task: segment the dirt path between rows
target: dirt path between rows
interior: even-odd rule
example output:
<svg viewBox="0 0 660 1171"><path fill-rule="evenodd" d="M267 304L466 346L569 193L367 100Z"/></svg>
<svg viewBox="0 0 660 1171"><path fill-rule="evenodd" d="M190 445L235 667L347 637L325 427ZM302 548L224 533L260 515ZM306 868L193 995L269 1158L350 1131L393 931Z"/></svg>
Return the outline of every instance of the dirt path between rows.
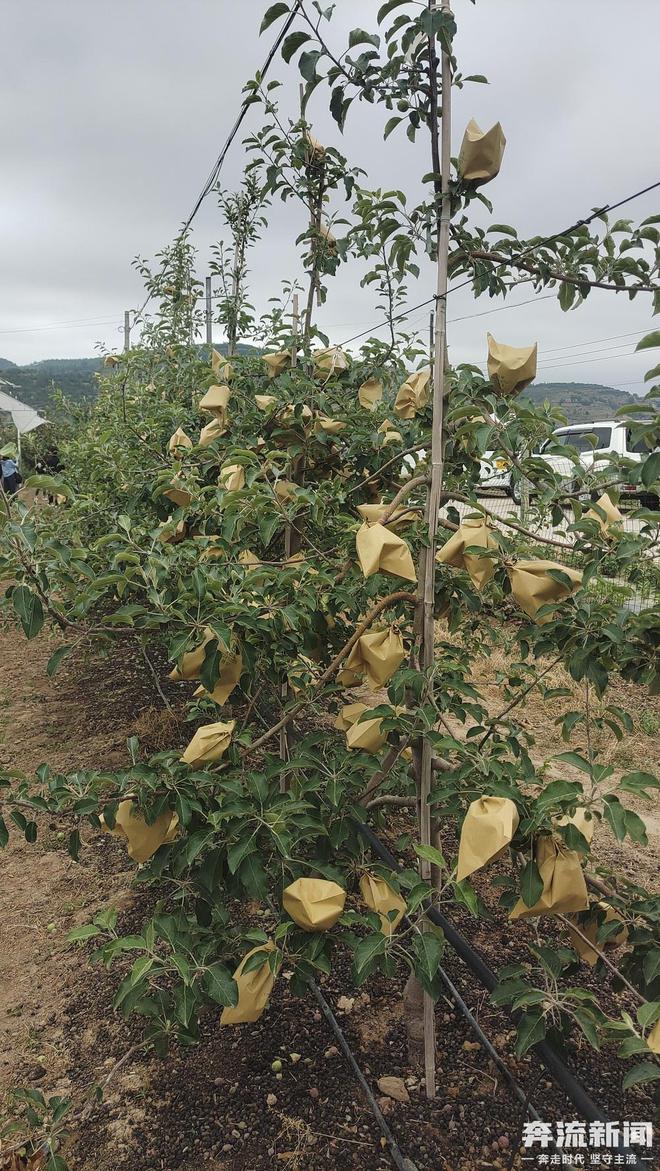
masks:
<svg viewBox="0 0 660 1171"><path fill-rule="evenodd" d="M269 1012L250 1030L219 1031L215 1012L202 1019L200 1045L161 1060L131 1060L112 1083L103 1105L74 1139L69 1159L76 1171L254 1171L279 1166L308 1171L357 1168L380 1171L392 1166L374 1123L318 1011L289 995L285 978L276 987ZM37 845L28 845L16 833L0 857L0 1101L12 1085L30 1085L81 1101L84 1088L111 1070L139 1037L138 1027L115 1016L110 1003L119 977L89 966L85 953L65 942L68 932L111 902L129 918L139 914L144 894L131 892L132 869L119 845L84 828L80 864L68 858L64 822L42 817ZM505 1146L516 1145L520 1118L504 1085L449 1000L438 1002L439 1094L429 1104L407 1063L399 986L378 977L357 997L341 964L324 989L334 1002L349 993L341 1018L370 1082L384 1075L406 1078L411 1101L407 1105L381 1099L397 1137L420 1171L521 1167ZM44 670L55 645L45 634L27 644L13 631L0 631L0 753L7 766L28 774L45 761L55 770L120 766L128 760L126 738L138 732L154 748L173 734L158 713L159 699L134 659L66 663L52 681ZM512 1054L513 1032L505 1016L488 1005L486 996L449 955L447 969L522 1083L541 1094L550 1118L575 1116L529 1058L518 1060ZM584 1052L582 1075L613 1117L648 1116L644 1092L634 1091L629 1113L622 1116L617 1059L595 1062ZM640 882L655 873L660 837L658 818L639 808L650 825L650 849L614 845L603 830L603 848ZM562 751L550 719L532 699L523 716L533 727L539 753ZM636 740L617 768L650 767L654 739L638 728ZM458 924L481 946L492 945L493 924L477 924L458 913ZM496 711L498 705L497 662L490 658L481 680ZM492 964L509 961L513 933L508 929L490 956ZM284 1073L272 1073L273 1059L283 1059ZM624 698L639 704L639 689Z"/></svg>

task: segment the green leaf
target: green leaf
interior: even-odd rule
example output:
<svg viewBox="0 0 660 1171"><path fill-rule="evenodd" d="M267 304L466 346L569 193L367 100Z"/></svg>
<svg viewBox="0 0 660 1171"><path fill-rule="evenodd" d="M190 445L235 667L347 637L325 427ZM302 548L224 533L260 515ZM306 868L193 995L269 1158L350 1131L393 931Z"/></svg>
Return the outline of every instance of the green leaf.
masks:
<svg viewBox="0 0 660 1171"><path fill-rule="evenodd" d="M279 2L272 5L267 10L262 20L259 31L260 36L275 20L289 12L289 6L287 3Z"/></svg>
<svg viewBox="0 0 660 1171"><path fill-rule="evenodd" d="M651 453L647 458L642 465L641 474L642 483L648 488L660 478L660 451Z"/></svg>
<svg viewBox="0 0 660 1171"><path fill-rule="evenodd" d="M557 754L554 759L570 765L583 771L591 776L592 767L588 760L574 752L567 752L565 753Z"/></svg>
<svg viewBox="0 0 660 1171"><path fill-rule="evenodd" d="M0 814L0 848L4 848L7 844L9 839L9 835L7 827L5 822L2 816Z"/></svg>
<svg viewBox="0 0 660 1171"><path fill-rule="evenodd" d="M386 0L386 3L383 4L378 11L377 16L377 22L380 24L390 13L403 4L408 2L408 0Z"/></svg>
<svg viewBox="0 0 660 1171"><path fill-rule="evenodd" d="M299 30L288 35L283 42L281 52L283 58L288 64L296 52L303 44L310 39L310 34L304 30Z"/></svg>
<svg viewBox="0 0 660 1171"><path fill-rule="evenodd" d="M543 891L543 881L539 872L538 866L534 860L530 859L525 866L522 872L520 880L521 897L527 907L531 907L535 905L540 898Z"/></svg>
<svg viewBox="0 0 660 1171"><path fill-rule="evenodd" d="M433 982L439 968L444 948L444 940L432 931L425 931L414 937L413 948L416 957L415 972L419 979L422 986L429 994L434 995Z"/></svg>
<svg viewBox="0 0 660 1171"><path fill-rule="evenodd" d="M236 983L228 969L220 963L215 963L204 972L204 986L208 994L215 1002L225 1006L231 1007L236 1005L238 1001L238 989Z"/></svg>
<svg viewBox="0 0 660 1171"><path fill-rule="evenodd" d="M660 1016L660 1001L654 1001L652 1002L646 1002L637 1009L637 1018L638 1022L643 1029L650 1027Z"/></svg>
<svg viewBox="0 0 660 1171"><path fill-rule="evenodd" d="M381 932L367 936L359 942L354 953L354 970L356 982L360 983L365 979L374 965L378 957L384 953L386 947L387 939Z"/></svg>
<svg viewBox="0 0 660 1171"><path fill-rule="evenodd" d="M434 847L426 844L421 843L414 846L416 854L422 859L442 868L446 868L446 862L441 852Z"/></svg>
<svg viewBox="0 0 660 1171"><path fill-rule="evenodd" d="M12 593L12 603L19 618L26 637L30 639L36 636L42 628L44 623L44 616L42 604L38 596L26 586L16 586Z"/></svg>
<svg viewBox="0 0 660 1171"><path fill-rule="evenodd" d="M62 661L71 650L71 646L64 645L56 649L49 659L47 664L46 671L48 677L53 677L58 669Z"/></svg>
<svg viewBox="0 0 660 1171"><path fill-rule="evenodd" d="M646 373L644 377L644 382L652 381L652 380L660 375L660 364Z"/></svg>
<svg viewBox="0 0 660 1171"><path fill-rule="evenodd" d="M527 1013L519 1020L515 1049L516 1055L521 1056L533 1046L543 1039L546 1031L545 1020L542 1014L534 1013Z"/></svg>
<svg viewBox="0 0 660 1171"><path fill-rule="evenodd" d="M623 841L626 834L626 811L617 798L609 795L604 798L604 815L605 819L609 824L613 831L617 840Z"/></svg>
<svg viewBox="0 0 660 1171"><path fill-rule="evenodd" d="M67 942L81 942L99 935L101 932L100 928L92 924L86 924L71 931L67 936Z"/></svg>
<svg viewBox="0 0 660 1171"><path fill-rule="evenodd" d="M53 496L59 495L69 499L73 494L71 487L66 484L55 477L44 474L36 474L27 478L25 482L25 487L48 493Z"/></svg>
<svg viewBox="0 0 660 1171"><path fill-rule="evenodd" d="M387 122L384 129L383 138L387 139L394 129L399 125L402 120L402 116L398 115L390 118Z"/></svg>
<svg viewBox="0 0 660 1171"><path fill-rule="evenodd" d="M351 48L363 43L369 43L378 49L380 45L380 37L376 34L371 34L359 28L350 31L348 47Z"/></svg>
<svg viewBox="0 0 660 1171"><path fill-rule="evenodd" d="M300 72L304 79L309 82L313 82L317 78L316 70L316 66L321 54L319 50L313 50L308 52L303 53L300 58L298 63Z"/></svg>
<svg viewBox="0 0 660 1171"><path fill-rule="evenodd" d="M637 344L635 348L635 352L642 350L659 347L660 345L660 331L653 331L641 339Z"/></svg>
<svg viewBox="0 0 660 1171"><path fill-rule="evenodd" d="M660 1066L648 1062L637 1065L626 1074L623 1080L622 1087L625 1090L632 1086L655 1081L660 1079Z"/></svg>

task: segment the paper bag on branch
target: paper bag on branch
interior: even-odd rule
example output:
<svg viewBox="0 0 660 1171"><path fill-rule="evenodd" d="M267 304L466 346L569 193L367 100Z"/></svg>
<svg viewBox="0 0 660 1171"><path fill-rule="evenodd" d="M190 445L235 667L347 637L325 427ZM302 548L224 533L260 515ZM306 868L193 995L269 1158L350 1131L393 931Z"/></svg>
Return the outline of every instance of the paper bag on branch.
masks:
<svg viewBox="0 0 660 1171"><path fill-rule="evenodd" d="M356 547L358 559L365 579L378 572L386 572L412 582L416 582L417 578L410 550L406 542L388 528L378 523L372 524L365 522L358 531L356 537Z"/></svg>
<svg viewBox="0 0 660 1171"><path fill-rule="evenodd" d="M387 446L389 443L397 441L402 441L402 436L400 432L396 430L393 423L387 418L377 429L377 434L384 434L383 446Z"/></svg>
<svg viewBox="0 0 660 1171"><path fill-rule="evenodd" d="M386 735L381 732L381 718L371 719L358 723L361 716L370 706L363 702L344 706L335 722L335 727L345 731L347 748L375 753L386 743Z"/></svg>
<svg viewBox="0 0 660 1171"><path fill-rule="evenodd" d="M368 709L368 705L362 701L357 703L343 706L337 716L334 722L334 727L341 731L346 731L352 726L362 713Z"/></svg>
<svg viewBox="0 0 660 1171"><path fill-rule="evenodd" d="M242 465L225 465L220 471L218 478L218 485L228 491L235 491L243 489L245 485L245 471Z"/></svg>
<svg viewBox="0 0 660 1171"><path fill-rule="evenodd" d="M168 488L161 493L179 507L186 507L192 502L192 494L180 484L174 483Z"/></svg>
<svg viewBox="0 0 660 1171"><path fill-rule="evenodd" d="M206 645L218 636L209 628L205 626L203 640L199 646L181 656L179 663L170 672L168 678L174 681L197 679L204 661Z"/></svg>
<svg viewBox="0 0 660 1171"><path fill-rule="evenodd" d="M336 882L313 878L299 878L283 890L283 905L286 912L295 923L306 931L323 931L333 927L343 912L347 893Z"/></svg>
<svg viewBox="0 0 660 1171"><path fill-rule="evenodd" d="M654 1025L650 1032L645 1039L648 1047L654 1054L660 1054L660 1018Z"/></svg>
<svg viewBox="0 0 660 1171"><path fill-rule="evenodd" d="M329 347L316 351L312 354L312 358L316 374L329 375L342 373L348 370L350 362L348 355L338 347Z"/></svg>
<svg viewBox="0 0 660 1171"><path fill-rule="evenodd" d="M291 689L295 695L305 691L309 688L313 688L318 678L318 674L317 665L307 656L303 655L299 655L291 664L287 671L287 681Z"/></svg>
<svg viewBox="0 0 660 1171"><path fill-rule="evenodd" d="M596 520L603 536L612 540L616 540L622 535L623 515L611 499L608 493L603 493L595 503L596 507L602 510L605 515L603 518L593 507L585 513L585 519Z"/></svg>
<svg viewBox="0 0 660 1171"><path fill-rule="evenodd" d="M214 418L206 425L201 429L198 442L199 446L204 447L208 446L215 440L226 434L227 428L227 421L223 418Z"/></svg>
<svg viewBox="0 0 660 1171"><path fill-rule="evenodd" d="M330 435L334 435L338 434L346 428L347 424L343 421L332 418L319 412L315 421L314 428L317 433L322 431Z"/></svg>
<svg viewBox="0 0 660 1171"><path fill-rule="evenodd" d="M277 479L273 485L273 489L279 500L283 503L292 502L295 498L297 489L297 485L292 481L285 479Z"/></svg>
<svg viewBox="0 0 660 1171"><path fill-rule="evenodd" d="M402 637L397 627L392 626L385 630L371 630L360 637L353 647L345 663L345 670L352 675L366 675L366 681L375 690L384 686L394 674L405 658L405 650ZM342 683L341 672L337 681Z"/></svg>
<svg viewBox="0 0 660 1171"><path fill-rule="evenodd" d="M245 567L246 571L251 571L263 564L251 550L247 549L238 554L238 561Z"/></svg>
<svg viewBox="0 0 660 1171"><path fill-rule="evenodd" d="M488 863L497 859L506 851L514 836L519 823L519 815L515 804L511 799L492 796L486 796L473 801L468 808L461 830L457 871L457 881L461 881Z"/></svg>
<svg viewBox="0 0 660 1171"><path fill-rule="evenodd" d="M318 226L318 234L322 241L324 250L330 254L333 254L336 250L337 239L329 227L325 222Z"/></svg>
<svg viewBox="0 0 660 1171"><path fill-rule="evenodd" d="M574 825L590 845L593 835L595 822L593 816L587 816L587 810L582 807L578 807L572 816L564 815L556 820L557 826Z"/></svg>
<svg viewBox="0 0 660 1171"><path fill-rule="evenodd" d="M289 350L261 356L266 368L267 373L270 378L277 377L291 366L291 354Z"/></svg>
<svg viewBox="0 0 660 1171"><path fill-rule="evenodd" d="M507 569L513 597L521 607L533 620L536 616L537 612L543 605L563 600L576 591L582 583L582 573L575 569L547 560L520 560ZM571 583L570 587L548 575L549 570L559 571L567 576ZM541 625L550 620L550 615L545 615L538 621Z"/></svg>
<svg viewBox="0 0 660 1171"><path fill-rule="evenodd" d="M304 139L306 147L306 158L308 162L317 161L325 155L325 146L319 142L311 132L305 130Z"/></svg>
<svg viewBox="0 0 660 1171"><path fill-rule="evenodd" d="M394 512L387 521L387 527L394 531L421 518L421 510L401 506L396 508ZM359 505L356 510L364 520L370 523L378 523L380 518L388 507L387 503L380 502Z"/></svg>
<svg viewBox="0 0 660 1171"><path fill-rule="evenodd" d="M148 824L135 803L129 799L120 802L117 808L114 827L112 831L101 815L100 820L104 831L122 839L127 843L127 852L134 861L142 864L149 860L162 845L173 841L176 835L179 822L178 814L170 810L165 810L152 824Z"/></svg>
<svg viewBox="0 0 660 1171"><path fill-rule="evenodd" d="M487 549L497 549L497 542L493 534L493 526L486 517L480 519L470 518L464 519L458 529L436 554L436 561L449 566L466 570L476 588L482 590L491 579L495 571L495 563L492 559L465 552L466 548L477 546Z"/></svg>
<svg viewBox="0 0 660 1171"><path fill-rule="evenodd" d="M381 923L381 931L384 935L391 936L406 912L406 901L383 879L371 873L367 872L361 876L359 885L362 896L369 909L379 914ZM390 919L387 914L396 911L396 916Z"/></svg>
<svg viewBox="0 0 660 1171"><path fill-rule="evenodd" d="M235 720L224 722L216 722L199 728L189 743L180 759L184 762L193 766L211 763L221 758L230 745L232 733L235 725Z"/></svg>
<svg viewBox="0 0 660 1171"><path fill-rule="evenodd" d="M381 380L374 377L371 377L361 384L358 390L358 400L360 405L364 408L371 411L375 410L377 403L381 401L383 396L383 384Z"/></svg>
<svg viewBox="0 0 660 1171"><path fill-rule="evenodd" d="M498 122L486 132L482 131L475 120L471 119L465 131L458 157L458 172L462 179L479 186L495 178L499 172L506 144L506 140L500 123Z"/></svg>
<svg viewBox="0 0 660 1171"><path fill-rule="evenodd" d="M422 371L409 374L399 389L395 400L394 411L401 419L413 419L418 411L428 404L429 396L430 368Z"/></svg>
<svg viewBox="0 0 660 1171"><path fill-rule="evenodd" d="M239 682L243 671L242 653L236 652L225 657L221 662L218 678L212 691L208 691L204 686L200 685L194 693L195 698L203 696L211 699L220 706L224 705Z"/></svg>
<svg viewBox="0 0 660 1171"><path fill-rule="evenodd" d="M168 451L171 457L181 457L186 449L192 448L193 442L180 426L171 436L168 443Z"/></svg>
<svg viewBox="0 0 660 1171"><path fill-rule="evenodd" d="M185 520L181 520L172 528L172 517L167 520L159 525L158 540L164 544L170 543L175 544L186 538L187 528Z"/></svg>
<svg viewBox="0 0 660 1171"><path fill-rule="evenodd" d="M259 1019L266 1007L271 994L274 982L274 976L267 958L261 966L247 972L243 971L249 959L257 953L265 952L272 953L275 949L275 945L270 941L258 945L247 953L233 974L238 990L238 1000L236 1005L224 1007L220 1020L221 1025L231 1025L254 1022Z"/></svg>
<svg viewBox="0 0 660 1171"><path fill-rule="evenodd" d="M226 423L226 414L231 393L230 387L225 384L220 385L212 385L207 391L198 404L199 408L210 413L222 421Z"/></svg>
<svg viewBox="0 0 660 1171"><path fill-rule="evenodd" d="M255 403L258 409L262 411L265 411L278 403L278 399L274 396L270 395L254 395Z"/></svg>
<svg viewBox="0 0 660 1171"><path fill-rule="evenodd" d="M523 917L530 917L548 913L562 913L586 910L590 905L584 875L577 852L569 850L550 835L543 835L537 839L535 847L535 859L543 884L542 894L535 905L529 908L520 898L508 917L514 920Z"/></svg>
<svg viewBox="0 0 660 1171"><path fill-rule="evenodd" d="M308 422L312 417L313 413L310 407L306 404L302 404L302 410L296 417L296 404L289 403L284 406L278 415L278 421L282 423L301 422Z"/></svg>
<svg viewBox="0 0 660 1171"><path fill-rule="evenodd" d="M528 347L518 348L499 343L488 332L488 360L487 364L488 374L495 388L503 395L513 395L519 393L535 379L537 367L537 342Z"/></svg>
<svg viewBox="0 0 660 1171"><path fill-rule="evenodd" d="M628 931L619 913L605 901L598 901L592 913L585 918L579 915L572 914L568 917L591 942L602 951L607 947L622 947L628 939ZM597 953L572 927L567 927L571 945L578 954L592 968L598 961L599 957ZM601 942L597 941L599 930L602 925L611 922L619 922L622 928ZM602 912L599 916L596 911Z"/></svg>
<svg viewBox="0 0 660 1171"><path fill-rule="evenodd" d="M204 540L208 543L202 550L200 554L200 560L211 560L224 558L226 555L226 550L222 544L223 538L218 535L203 534L196 537L195 540Z"/></svg>
<svg viewBox="0 0 660 1171"><path fill-rule="evenodd" d="M233 368L229 360L213 348L211 356L211 366L213 375L220 381L227 384L231 379L233 375Z"/></svg>

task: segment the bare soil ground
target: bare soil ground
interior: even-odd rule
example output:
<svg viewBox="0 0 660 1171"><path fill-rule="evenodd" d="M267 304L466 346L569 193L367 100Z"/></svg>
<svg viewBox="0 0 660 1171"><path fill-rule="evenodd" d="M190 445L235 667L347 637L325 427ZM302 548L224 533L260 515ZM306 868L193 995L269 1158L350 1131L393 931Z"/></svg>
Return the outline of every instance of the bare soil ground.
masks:
<svg viewBox="0 0 660 1171"><path fill-rule="evenodd" d="M258 1171L279 1166L310 1171L356 1167L371 1171L393 1166L372 1116L315 1003L293 999L285 979L278 981L269 1011L254 1027L220 1031L216 1012L205 1015L197 1048L174 1052L165 1060L134 1057L120 1067L90 1120L75 1130L67 1156L76 1171L199 1171ZM133 930L149 908L149 891L130 889L133 870L119 844L86 830L79 864L66 855L63 824L42 818L38 843L29 847L15 835L0 859L0 1100L16 1084L67 1095L80 1105L89 1086L108 1076L139 1038L139 1028L118 1018L110 1007L118 976L89 966L84 952L66 943L67 933L110 902L122 909L121 929ZM322 986L332 1005L348 995L339 1017L371 1086L385 1074L406 1078L411 1101L405 1105L383 1097L381 1103L400 1146L421 1171L462 1171L519 1166L520 1108L451 1001L442 998L437 1006L438 1096L429 1104L407 1059L401 1001L402 981L374 980L357 996L340 966ZM144 668L128 653L107 660L69 661L52 681L44 670L53 646L44 635L28 645L12 631L0 631L0 750L4 763L27 774L45 760L56 770L120 765L127 760L126 737L139 733L148 748L181 741L182 730L162 714L162 704ZM448 950L446 970L544 1117L575 1118L576 1112L530 1056L517 1060L512 1052L513 1029L507 1015L491 1006L485 993ZM621 1095L622 1063L579 1047L570 1060L609 1118L649 1118L651 1109L643 1087ZM643 730L660 724L660 701L647 701L639 689L616 685L616 699L636 717L636 736L612 751L616 769L650 768L658 736ZM456 924L485 951L493 968L510 961L521 948L520 929L497 917L485 924L457 911ZM605 830L598 848L640 882L657 873L658 819L640 808L650 826L650 850L614 845ZM556 713L531 694L522 714L536 738L535 752L542 757L563 749L553 722ZM501 706L495 674L502 663L492 654L479 674L495 712ZM270 1068L275 1057L284 1063L279 1078ZM614 1011L627 1002L611 995ZM600 975L593 978L601 991L606 984ZM484 883L481 895L493 902Z"/></svg>

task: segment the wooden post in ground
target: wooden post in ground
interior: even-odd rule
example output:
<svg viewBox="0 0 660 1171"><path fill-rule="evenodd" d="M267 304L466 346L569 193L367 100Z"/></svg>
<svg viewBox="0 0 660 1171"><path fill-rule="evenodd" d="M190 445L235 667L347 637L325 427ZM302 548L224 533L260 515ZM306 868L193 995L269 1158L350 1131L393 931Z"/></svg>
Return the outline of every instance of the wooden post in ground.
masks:
<svg viewBox="0 0 660 1171"><path fill-rule="evenodd" d="M211 351L213 347L212 332L212 279L210 275L205 278L205 315L206 337L206 343Z"/></svg>
<svg viewBox="0 0 660 1171"><path fill-rule="evenodd" d="M444 453L443 412L445 377L449 232L451 205L449 185L451 150L451 60L444 47L441 51L441 133L439 142L438 127L439 114L436 39L432 34L429 39L430 122L432 162L436 196L440 204L437 228L437 263L432 375L433 395L431 437L431 477L426 510L428 541L421 571L418 595L421 609L421 632L420 665L428 680L428 688L433 692L435 562L436 542L442 486ZM432 845L431 813L429 799L432 783L432 752L428 738L422 740L419 785L420 839L423 844ZM428 1098L435 1098L435 1024L433 999L424 993L424 1041L426 1093ZM429 0L429 11L450 12L448 0ZM422 867L424 877L431 878L429 863Z"/></svg>
<svg viewBox="0 0 660 1171"><path fill-rule="evenodd" d="M124 352L128 352L130 349L130 331L131 327L130 322L130 311L124 311Z"/></svg>
<svg viewBox="0 0 660 1171"><path fill-rule="evenodd" d="M292 333L291 356L291 365L294 369L297 364L298 336L299 328L299 303L298 294L294 294L292 301ZM287 760L289 755L288 728L282 728L279 734L279 752L281 760ZM292 555L292 525L287 522L285 527L284 548L285 560ZM285 705L289 690L287 681L285 679L281 686L281 697L283 705ZM280 792L285 791L286 787L281 780L280 785Z"/></svg>

